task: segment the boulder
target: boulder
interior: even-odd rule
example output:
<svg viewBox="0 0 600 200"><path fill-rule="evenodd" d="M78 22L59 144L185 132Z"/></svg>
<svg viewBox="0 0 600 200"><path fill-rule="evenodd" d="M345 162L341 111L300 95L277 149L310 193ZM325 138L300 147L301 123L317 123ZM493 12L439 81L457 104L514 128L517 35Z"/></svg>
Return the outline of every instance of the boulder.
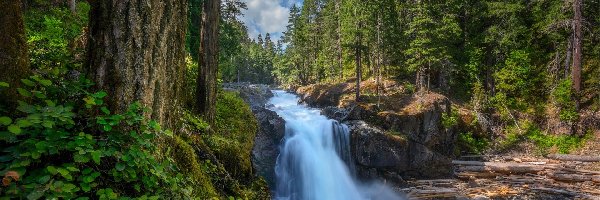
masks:
<svg viewBox="0 0 600 200"><path fill-rule="evenodd" d="M238 92L241 98L252 107L264 107L268 101L273 95L270 88L266 85L260 84L238 83L224 83L223 86L224 90L234 91Z"/></svg>
<svg viewBox="0 0 600 200"><path fill-rule="evenodd" d="M275 171L274 169L279 152L279 145L285 134L285 121L274 112L263 107L254 107L253 112L259 123L259 130L254 140L254 145L252 151L252 163L256 173L261 176L263 176L269 185L274 189L275 179Z"/></svg>
<svg viewBox="0 0 600 200"><path fill-rule="evenodd" d="M351 131L351 147L353 156L356 166L357 174L360 178L367 179L371 179L384 178L398 183L402 182L402 177L427 178L432 178L449 177L452 171L451 158L431 150L424 145L404 136L391 134L369 125L363 121L346 121Z"/></svg>

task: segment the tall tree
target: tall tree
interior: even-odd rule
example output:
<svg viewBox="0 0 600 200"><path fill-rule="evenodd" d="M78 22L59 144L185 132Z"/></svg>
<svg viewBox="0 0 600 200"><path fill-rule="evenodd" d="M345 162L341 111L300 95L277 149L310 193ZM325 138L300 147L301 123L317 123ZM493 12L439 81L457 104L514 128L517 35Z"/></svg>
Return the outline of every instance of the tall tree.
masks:
<svg viewBox="0 0 600 200"><path fill-rule="evenodd" d="M217 84L217 77L219 50L218 48L219 34L220 8L221 0L204 0L203 5L200 40L201 42L199 60L200 72L198 75L196 89L196 111L204 116L204 119L210 124L214 124L216 110Z"/></svg>
<svg viewBox="0 0 600 200"><path fill-rule="evenodd" d="M573 5L573 10L574 14L573 19L573 62L572 71L573 87L575 91L576 95L580 95L581 91L581 76L582 54L582 38L583 40L582 31L582 0L574 0Z"/></svg>
<svg viewBox="0 0 600 200"><path fill-rule="evenodd" d="M21 9L21 0L4 0L0 2L0 66L2 70L0 74L0 82L5 82L10 85L10 89L0 88L0 105L11 105L7 103L13 102L18 98L17 95L16 88L20 86L20 79L25 78L29 71L29 66L25 33L23 19L23 15Z"/></svg>
<svg viewBox="0 0 600 200"><path fill-rule="evenodd" d="M147 115L168 127L174 125L176 107L180 103L185 69L185 38L187 22L187 1L183 0L150 1L134 0L96 0L90 1L92 8L90 12L89 37L87 73L95 82L97 88L106 91L110 96L106 102L111 109L118 112L124 111L131 104L137 100L152 110Z"/></svg>

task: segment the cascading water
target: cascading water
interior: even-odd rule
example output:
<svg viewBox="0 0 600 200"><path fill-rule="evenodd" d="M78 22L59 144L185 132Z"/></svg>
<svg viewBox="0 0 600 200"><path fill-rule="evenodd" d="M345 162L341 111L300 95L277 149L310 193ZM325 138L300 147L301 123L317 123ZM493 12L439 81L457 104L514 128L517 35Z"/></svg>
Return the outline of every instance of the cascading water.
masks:
<svg viewBox="0 0 600 200"><path fill-rule="evenodd" d="M284 140L280 147L280 153L275 167L276 179L276 190L273 198L280 200L360 200L367 199L380 200L401 199L392 190L380 184L359 184L354 177L354 163L351 157L349 131L347 126L325 117L317 110L298 104L298 99L296 95L276 90L269 102L270 108L283 118L286 122L286 130Z"/></svg>

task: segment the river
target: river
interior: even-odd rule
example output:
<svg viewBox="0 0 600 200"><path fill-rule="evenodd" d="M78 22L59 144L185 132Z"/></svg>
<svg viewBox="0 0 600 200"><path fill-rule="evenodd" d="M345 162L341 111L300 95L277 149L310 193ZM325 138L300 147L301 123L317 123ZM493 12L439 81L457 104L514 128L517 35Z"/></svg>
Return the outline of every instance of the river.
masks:
<svg viewBox="0 0 600 200"><path fill-rule="evenodd" d="M275 165L276 185L274 199L282 200L388 200L401 199L400 196L384 185L377 183L363 183L357 180L350 149L350 139L349 130L347 126L320 114L320 110L308 107L299 103L296 95L279 90L273 90L274 96L268 101L269 109L273 110L286 121L285 137L280 146L280 154Z"/></svg>

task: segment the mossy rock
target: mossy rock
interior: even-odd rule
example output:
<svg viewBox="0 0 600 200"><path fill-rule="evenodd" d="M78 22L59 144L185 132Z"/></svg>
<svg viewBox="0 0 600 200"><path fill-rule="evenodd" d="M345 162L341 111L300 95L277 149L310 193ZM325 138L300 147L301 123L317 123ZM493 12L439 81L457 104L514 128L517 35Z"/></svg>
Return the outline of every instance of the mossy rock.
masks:
<svg viewBox="0 0 600 200"><path fill-rule="evenodd" d="M193 189L193 195L198 197L202 199L206 199L218 196L209 176L204 172L200 162L198 161L196 153L191 145L178 136L175 136L167 142L171 144L170 147L171 148L170 153L181 173L190 178L192 183Z"/></svg>

